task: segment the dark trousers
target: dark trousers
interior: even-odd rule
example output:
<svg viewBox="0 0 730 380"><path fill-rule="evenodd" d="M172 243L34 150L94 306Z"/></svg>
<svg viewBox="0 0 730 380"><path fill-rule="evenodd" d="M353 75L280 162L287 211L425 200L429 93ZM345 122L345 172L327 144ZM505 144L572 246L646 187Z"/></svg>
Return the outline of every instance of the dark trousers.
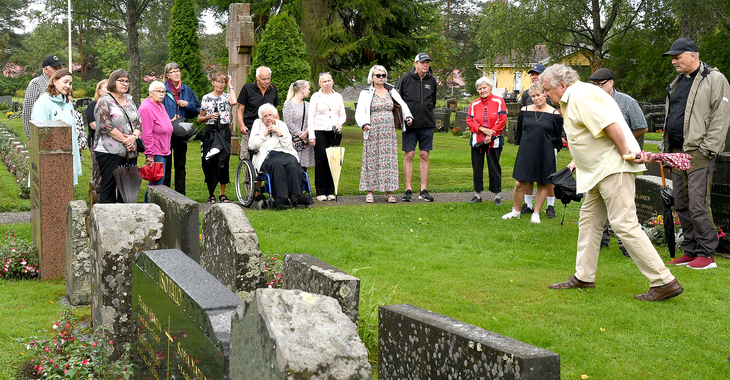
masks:
<svg viewBox="0 0 730 380"><path fill-rule="evenodd" d="M315 164L315 187L317 195L334 195L335 192L333 179L330 170L326 152L326 148L340 145L342 137L342 134L329 131L315 131L316 145L314 146Z"/></svg>
<svg viewBox="0 0 730 380"><path fill-rule="evenodd" d="M262 165L262 170L269 175L271 180L272 196L275 199L281 197L289 197L291 193L298 196L302 196L302 175L301 166L295 157L287 153L275 152L271 152Z"/></svg>
<svg viewBox="0 0 730 380"><path fill-rule="evenodd" d="M489 175L489 191L496 194L500 193L502 189L501 182L502 172L500 162L499 162L502 150L502 147L494 148L482 147L484 148L471 148L471 159L473 171L474 192L482 192L484 189L483 181L484 157L486 157Z"/></svg>
<svg viewBox="0 0 730 380"><path fill-rule="evenodd" d="M672 170L673 191L676 211L681 223L684 238L681 244L684 254L691 257L701 256L712 257L719 244L711 210L710 197L710 190L714 168L715 158L707 159L696 150L687 152L693 156L692 169L687 171Z"/></svg>
<svg viewBox="0 0 730 380"><path fill-rule="evenodd" d="M98 189L97 187L98 203L123 203L121 195L117 193L117 186L116 181L113 175L114 170L123 165L127 164L127 158L113 154L96 152L96 159L98 163L101 179ZM137 157L129 158L129 164L136 166L137 164Z"/></svg>
<svg viewBox="0 0 730 380"><path fill-rule="evenodd" d="M170 187L171 187L172 172L172 168L174 165L174 171L175 183L174 190L183 195L187 194L186 193L185 187L186 169L187 140L176 139L174 136L171 142L171 154L167 158L167 162L168 164L165 170L165 174L164 185Z"/></svg>

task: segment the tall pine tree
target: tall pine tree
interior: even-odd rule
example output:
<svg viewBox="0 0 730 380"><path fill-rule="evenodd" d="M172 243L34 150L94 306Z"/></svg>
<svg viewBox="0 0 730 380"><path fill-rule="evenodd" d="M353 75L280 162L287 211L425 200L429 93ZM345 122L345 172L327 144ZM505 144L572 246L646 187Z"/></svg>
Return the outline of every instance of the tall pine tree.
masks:
<svg viewBox="0 0 730 380"><path fill-rule="evenodd" d="M247 84L255 81L255 69L261 66L268 66L272 71L272 82L277 87L279 99L282 104L286 98L287 92L291 83L300 79L310 79L311 69L308 62L309 58L296 20L286 12L282 12L269 20L263 33L261 40L256 46L256 54L252 63L252 69L246 79Z"/></svg>
<svg viewBox="0 0 730 380"><path fill-rule="evenodd" d="M182 81L190 87L199 98L211 91L212 87L203 70L198 32L198 19L195 12L195 4L194 0L176 0L171 10L172 20L172 26L168 33L169 53L169 61L177 63L180 67Z"/></svg>

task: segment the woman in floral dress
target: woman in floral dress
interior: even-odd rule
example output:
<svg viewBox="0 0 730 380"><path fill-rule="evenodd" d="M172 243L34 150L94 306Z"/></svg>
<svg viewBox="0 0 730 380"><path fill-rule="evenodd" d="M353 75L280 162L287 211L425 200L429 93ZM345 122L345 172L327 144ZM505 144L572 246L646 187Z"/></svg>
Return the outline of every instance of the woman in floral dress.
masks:
<svg viewBox="0 0 730 380"><path fill-rule="evenodd" d="M372 86L362 91L359 97L355 120L363 130L364 142L360 184L359 189L367 192L366 203L374 203L373 191L385 192L387 203L395 203L396 199L392 196L392 192L398 189L399 183L397 136L393 112L394 103L401 105L404 118L408 126L413 120L409 109L393 86L386 83L387 77L387 70L382 66L376 65L371 68L368 78L368 82Z"/></svg>

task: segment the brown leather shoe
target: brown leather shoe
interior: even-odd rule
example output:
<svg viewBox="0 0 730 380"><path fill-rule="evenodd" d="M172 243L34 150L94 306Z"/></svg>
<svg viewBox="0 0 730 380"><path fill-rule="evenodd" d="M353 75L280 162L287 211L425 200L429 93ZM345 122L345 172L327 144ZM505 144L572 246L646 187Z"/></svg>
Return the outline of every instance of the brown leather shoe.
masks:
<svg viewBox="0 0 730 380"><path fill-rule="evenodd" d="M646 293L640 294L635 296L635 299L645 301L657 301L666 300L674 297L679 295L683 292L683 288L675 278L669 283L661 286L651 287Z"/></svg>
<svg viewBox="0 0 730 380"><path fill-rule="evenodd" d="M553 284L549 285L549 289L563 289L584 288L595 288L595 282L585 282L578 279L573 275L567 281Z"/></svg>

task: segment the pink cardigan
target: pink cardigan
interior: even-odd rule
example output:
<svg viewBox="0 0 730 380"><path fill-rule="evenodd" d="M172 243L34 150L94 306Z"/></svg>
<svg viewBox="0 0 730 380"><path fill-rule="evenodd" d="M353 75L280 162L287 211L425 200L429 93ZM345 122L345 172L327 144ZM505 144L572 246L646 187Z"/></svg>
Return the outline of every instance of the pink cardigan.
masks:
<svg viewBox="0 0 730 380"><path fill-rule="evenodd" d="M161 103L157 103L147 98L143 102L139 108L139 112L142 124L142 132L141 137L145 144L146 148L145 155L155 155L166 156L171 154L171 138L173 127L167 113Z"/></svg>

